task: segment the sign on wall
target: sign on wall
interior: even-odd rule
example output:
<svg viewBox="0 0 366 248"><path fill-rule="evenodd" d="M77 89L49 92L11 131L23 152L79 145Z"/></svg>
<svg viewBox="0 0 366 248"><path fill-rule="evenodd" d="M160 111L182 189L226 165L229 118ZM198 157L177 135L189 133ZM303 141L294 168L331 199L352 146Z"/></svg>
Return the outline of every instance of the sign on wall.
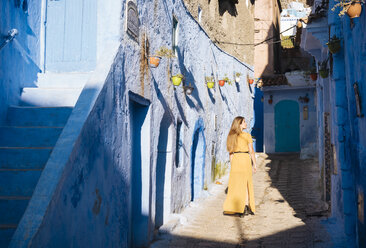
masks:
<svg viewBox="0 0 366 248"><path fill-rule="evenodd" d="M139 33L139 23L137 6L133 1L129 1L127 5L127 33L131 35L136 41L138 41Z"/></svg>

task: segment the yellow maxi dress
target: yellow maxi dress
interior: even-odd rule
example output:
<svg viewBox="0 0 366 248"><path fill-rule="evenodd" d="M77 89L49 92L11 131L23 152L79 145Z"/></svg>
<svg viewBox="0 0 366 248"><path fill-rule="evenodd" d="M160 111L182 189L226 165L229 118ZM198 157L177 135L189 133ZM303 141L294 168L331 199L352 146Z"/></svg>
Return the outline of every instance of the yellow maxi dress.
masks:
<svg viewBox="0 0 366 248"><path fill-rule="evenodd" d="M245 208L246 202L246 196L248 193L248 205L251 211L255 214L255 206L253 186L252 175L252 165L250 155L249 153L234 153L233 157L231 161L231 168L229 177L228 190L227 197L224 203L223 208L224 212L228 214L237 213L243 213ZM234 151L237 152L248 152L249 150L248 144L253 143L250 133L242 132L237 138L237 145Z"/></svg>

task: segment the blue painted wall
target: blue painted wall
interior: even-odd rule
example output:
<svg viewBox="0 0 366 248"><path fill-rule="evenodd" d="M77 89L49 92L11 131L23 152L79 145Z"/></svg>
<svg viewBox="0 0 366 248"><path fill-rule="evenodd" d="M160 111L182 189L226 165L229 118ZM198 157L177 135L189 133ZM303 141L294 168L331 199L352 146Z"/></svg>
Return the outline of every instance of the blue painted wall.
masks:
<svg viewBox="0 0 366 248"><path fill-rule="evenodd" d="M260 88L255 87L254 90L254 97L255 95L254 102L254 120L253 118L254 124L251 133L252 137L253 135L253 140L254 148L256 152L263 152L263 136L264 128L263 117L264 119L263 112L263 104L264 98L263 93Z"/></svg>
<svg viewBox="0 0 366 248"><path fill-rule="evenodd" d="M314 94L314 88L302 89L295 89L290 87L282 89L274 87L272 90L269 87L264 89L264 121L265 125L264 134L264 149L266 153L275 153L276 151L275 117L275 106L280 102L284 100L289 100L297 102L299 105L299 114L300 140L301 156L304 158L311 156L317 156L317 138L316 134L317 122L317 118ZM308 119L304 121L303 114L303 109L306 105L308 108ZM306 96L306 93L309 99L309 102L300 102L298 98ZM271 105L268 101L271 95L273 96L273 101Z"/></svg>
<svg viewBox="0 0 366 248"><path fill-rule="evenodd" d="M23 85L32 86L37 78L37 73L40 72L40 37L41 15L42 9L41 7L42 1L32 1L31 4L26 4L30 1L0 1L0 14L1 18L0 23L0 43L3 43L3 36L6 36L10 29L16 28L19 32L15 39L0 51L0 123L4 121L8 105L17 105ZM16 2L21 3L19 7Z"/></svg>
<svg viewBox="0 0 366 248"><path fill-rule="evenodd" d="M214 155L218 161L226 162L229 158L225 142L233 118L240 114L250 121L253 117L253 102L248 84L244 78L253 76L253 68L225 53L212 43L204 31L192 17L181 1L161 1L149 2L137 0L140 25L140 36L137 42L124 32L120 35L121 45L113 63L107 64L100 60L101 66L110 66L110 75L105 79L98 75L91 79L83 90L75 111L70 117L72 121L83 119L78 114L80 108L93 108L83 126L80 135L70 126L68 130L74 135L78 135L74 147L66 147L72 150L70 157L64 158L59 149L50 157L66 159L66 163L59 165L55 160L53 165L58 164L57 171L45 168L48 174L41 176L41 183L37 187L34 204L27 211L24 235L34 231L34 236L17 236L13 243L15 248L18 241L24 239L31 242L30 247L42 247L50 244L55 247L73 246L78 247L126 247L132 242L133 194L135 186L140 186L143 197L141 215L148 221L143 242L151 241L155 226L156 200L162 200L155 192L160 185L156 181L158 151L161 121L168 112L176 132L177 120L182 120L182 166L175 166L174 162L165 164L171 168L171 212L179 213L191 200L191 149L194 148L193 139L197 120L201 120L199 127L202 141L206 146L201 162L204 163L201 181L209 187L212 179L210 165ZM131 95L137 95L151 103L149 109L150 117L149 142L140 145L151 150L141 156L141 160L149 161L147 169L141 170L141 174L147 173L149 181L142 180L142 185L134 184L132 165L134 164L130 150L133 145L134 130L131 126L131 112L130 103ZM150 68L144 55L154 53L162 46L171 47L172 12L179 21L178 57L170 60L163 58L158 68ZM241 83L209 90L205 84L205 76L213 75L216 80L226 74L233 80L236 71L242 74ZM168 75L181 72L185 77L185 83L194 86L193 95L185 96L182 85L174 88ZM87 94L96 90L98 80L103 80L103 88L95 103L88 102ZM41 208L45 211L43 216L34 216L32 210L37 211ZM126 4L122 6L122 21L125 21ZM174 134L168 144L176 144L176 138ZM109 23L109 16L104 16L105 20L97 23ZM35 219L40 222L39 230L35 226ZM175 158L176 149L172 148L172 157Z"/></svg>

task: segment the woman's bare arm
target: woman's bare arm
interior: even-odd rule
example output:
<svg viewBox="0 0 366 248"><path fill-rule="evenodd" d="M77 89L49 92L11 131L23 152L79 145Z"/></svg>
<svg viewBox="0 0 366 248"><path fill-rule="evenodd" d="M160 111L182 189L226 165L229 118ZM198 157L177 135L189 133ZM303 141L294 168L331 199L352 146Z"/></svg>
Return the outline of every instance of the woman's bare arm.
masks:
<svg viewBox="0 0 366 248"><path fill-rule="evenodd" d="M256 163L256 159L254 150L253 145L253 143L249 143L248 145L249 151L249 153L253 162L253 172L255 173L257 168Z"/></svg>

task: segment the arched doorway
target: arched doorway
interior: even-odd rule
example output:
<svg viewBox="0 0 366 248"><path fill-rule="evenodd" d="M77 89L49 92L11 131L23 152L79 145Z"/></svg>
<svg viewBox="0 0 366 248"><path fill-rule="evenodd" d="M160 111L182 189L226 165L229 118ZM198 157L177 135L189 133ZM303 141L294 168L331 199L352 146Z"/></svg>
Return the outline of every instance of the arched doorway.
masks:
<svg viewBox="0 0 366 248"><path fill-rule="evenodd" d="M300 152L300 124L299 126L300 119L299 106L296 101L288 100L283 100L276 104L275 109L275 152Z"/></svg>
<svg viewBox="0 0 366 248"><path fill-rule="evenodd" d="M156 187L155 218L155 228L158 228L166 222L168 216L171 212L171 188L172 162L172 121L168 112L165 112L160 124L157 159L156 164Z"/></svg>
<svg viewBox="0 0 366 248"><path fill-rule="evenodd" d="M205 158L205 145L206 147L205 140L203 130L204 129L202 120L199 120L196 124L195 130L193 135L193 139L191 151L191 200L193 201L198 198L204 187L204 180Z"/></svg>

